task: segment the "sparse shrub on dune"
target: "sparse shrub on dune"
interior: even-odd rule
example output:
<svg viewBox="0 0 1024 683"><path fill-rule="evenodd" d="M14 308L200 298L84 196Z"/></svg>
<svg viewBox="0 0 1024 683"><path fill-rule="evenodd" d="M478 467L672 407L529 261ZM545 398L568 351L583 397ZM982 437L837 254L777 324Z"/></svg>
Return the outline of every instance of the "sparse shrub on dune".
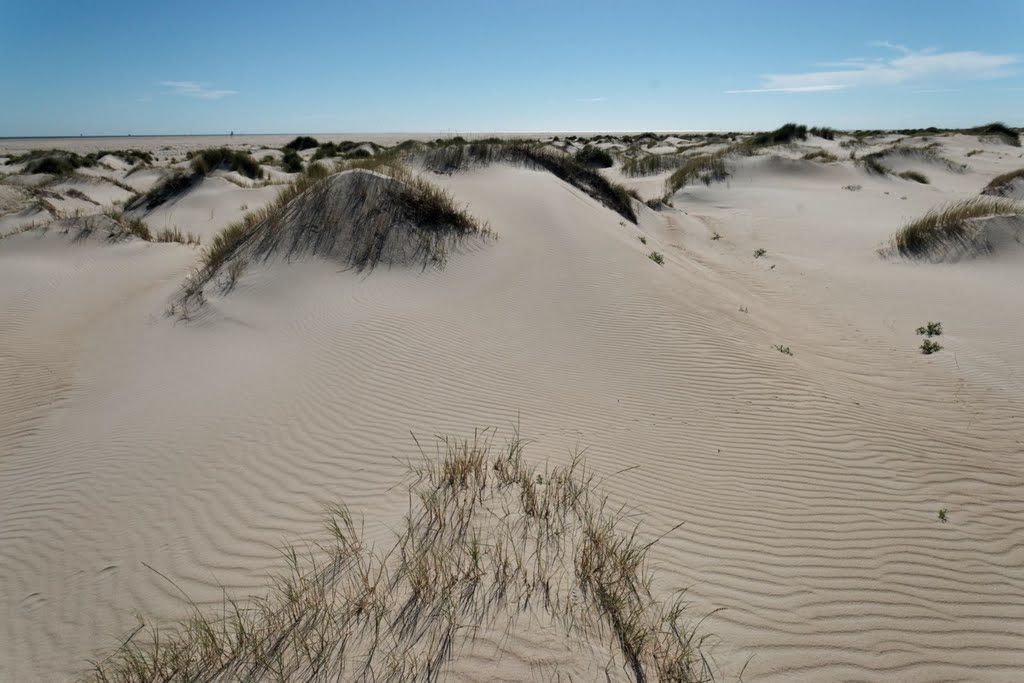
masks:
<svg viewBox="0 0 1024 683"><path fill-rule="evenodd" d="M981 193L985 195L1001 197L1005 196L1010 193L1018 180L1024 185L1024 168L1020 168L1000 175L992 179L983 189Z"/></svg>
<svg viewBox="0 0 1024 683"><path fill-rule="evenodd" d="M284 188L272 204L252 213L218 233L208 247L202 264L185 285L178 303L184 311L194 302L202 303L201 290L231 260L240 258L247 262L306 254L332 259L356 270L371 270L378 265L443 265L449 248L469 236L492 237L490 229L456 205L449 194L410 172L395 159L387 161L375 158L349 162L348 172L333 173L321 164L313 163L291 184Z"/></svg>
<svg viewBox="0 0 1024 683"><path fill-rule="evenodd" d="M807 126L792 123L788 123L773 131L758 133L751 137L746 144L753 148L786 144L806 139L807 135Z"/></svg>
<svg viewBox="0 0 1024 683"><path fill-rule="evenodd" d="M608 680L623 675L634 681L710 682L714 677L706 639L690 621L682 592L666 598L656 592L649 543L630 509L612 504L600 489L600 480L577 455L565 466L531 467L524 458L525 445L516 432L502 449L493 446L494 432L485 430L469 439L439 438L435 452L409 465L406 519L383 545L364 538L362 522L344 505L326 505L326 535L307 555L292 547L283 551L288 566L261 597L242 602L227 598L220 608L204 611L194 605L190 616L168 631L139 625L110 655L96 662L89 683L223 683L229 681L443 681L452 663L482 635L538 626L596 656L585 660L590 680ZM542 678L554 680L565 678L556 660Z"/></svg>
<svg viewBox="0 0 1024 683"><path fill-rule="evenodd" d="M808 131L810 134L827 140L834 140L837 131L829 127L811 127Z"/></svg>
<svg viewBox="0 0 1024 683"><path fill-rule="evenodd" d="M824 163L830 163L838 161L838 157L831 153L825 150L818 149L804 154L801 159L807 160L820 161Z"/></svg>
<svg viewBox="0 0 1024 683"><path fill-rule="evenodd" d="M686 164L689 158L678 154L641 154L641 155L629 158L623 163L622 170L623 174L628 177L634 177L654 175L664 172L674 170Z"/></svg>
<svg viewBox="0 0 1024 683"><path fill-rule="evenodd" d="M908 257L938 257L957 247L971 253L988 249L986 235L980 231L979 220L1000 217L1024 217L1024 204L1004 199L989 197L976 197L970 199L934 208L922 217L907 224L896 233L889 248L881 250L883 254L892 253Z"/></svg>
<svg viewBox="0 0 1024 683"><path fill-rule="evenodd" d="M865 155L856 161L870 174L885 176L892 173L892 169L885 165L880 159L885 158L877 154Z"/></svg>
<svg viewBox="0 0 1024 683"><path fill-rule="evenodd" d="M1019 132L1011 128L1000 122L994 122L971 129L967 131L981 137L995 137L1012 146L1021 147Z"/></svg>
<svg viewBox="0 0 1024 683"><path fill-rule="evenodd" d="M190 153L191 165L193 172L203 175L207 175L215 170L223 170L234 171L252 179L259 179L263 177L263 170L257 161L247 153L222 147L202 150Z"/></svg>
<svg viewBox="0 0 1024 683"><path fill-rule="evenodd" d="M282 151L286 150L301 151L318 147L320 144L315 138L308 136L298 136L284 146Z"/></svg>
<svg viewBox="0 0 1024 683"><path fill-rule="evenodd" d="M614 162L613 158L608 151L595 146L587 145L575 153L574 157L577 162L584 166L591 168L608 168L613 166Z"/></svg>
<svg viewBox="0 0 1024 683"><path fill-rule="evenodd" d="M303 161L300 155L295 150L289 149L285 151L281 161L283 170L289 173L297 173L302 171L303 165Z"/></svg>
<svg viewBox="0 0 1024 683"><path fill-rule="evenodd" d="M712 183L726 179L729 175L724 159L731 150L727 148L714 153L698 155L690 158L669 177L666 182L666 194L670 195L687 185L699 181L708 186Z"/></svg>
<svg viewBox="0 0 1024 683"><path fill-rule="evenodd" d="M199 173L184 173L180 171L176 171L159 182L143 195L136 196L126 204L126 210L139 210L150 211L167 202L183 194L198 184L204 176Z"/></svg>

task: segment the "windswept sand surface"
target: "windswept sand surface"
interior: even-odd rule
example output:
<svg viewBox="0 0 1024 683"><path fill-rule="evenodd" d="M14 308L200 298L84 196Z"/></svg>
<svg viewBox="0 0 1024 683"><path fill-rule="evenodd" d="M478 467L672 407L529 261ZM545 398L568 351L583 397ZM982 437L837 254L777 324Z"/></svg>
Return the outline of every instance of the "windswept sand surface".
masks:
<svg viewBox="0 0 1024 683"><path fill-rule="evenodd" d="M137 624L136 612L164 623L188 614L187 600L215 609L225 594L262 593L281 562L278 547L320 535L323 503L343 501L364 516L370 538L384 538L406 510L402 460L419 457L413 438L520 424L532 461L562 462L583 447L613 500L635 506L651 539L672 529L652 550L659 591L688 588L692 619L718 638L713 654L724 680L775 681L1017 681L1024 661L1024 245L951 265L882 260L875 249L906 220L948 200L972 197L995 175L1024 166L1021 149L964 135L940 139L944 156L969 165L965 173L910 160L932 183L868 175L834 142L808 139L845 159L831 164L806 161L787 147L731 161L728 181L679 190L668 210L639 209L637 227L549 173L504 165L431 178L500 236L452 255L444 270L377 269L367 275L314 259L252 265L231 293L211 297L202 315L187 321L166 315L168 304L201 254L196 247L26 231L0 238L0 610L0 681L69 680L81 674ZM203 244L232 219L273 199L275 187L246 188L213 176L152 220L202 234ZM539 638L513 638L500 663L507 680L530 679L549 652ZM925 357L914 329L941 320L943 352ZM664 175L625 181L646 197L660 194ZM652 249L665 255L664 267L647 258Z"/></svg>

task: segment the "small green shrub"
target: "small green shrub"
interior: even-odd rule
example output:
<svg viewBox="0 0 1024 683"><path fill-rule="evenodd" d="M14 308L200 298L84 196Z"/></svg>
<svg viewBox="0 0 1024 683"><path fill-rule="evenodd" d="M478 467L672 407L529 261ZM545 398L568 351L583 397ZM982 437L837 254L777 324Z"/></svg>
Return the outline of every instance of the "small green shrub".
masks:
<svg viewBox="0 0 1024 683"><path fill-rule="evenodd" d="M939 351L943 348L941 345L931 340L926 338L922 343L920 347L922 354L926 355L930 355Z"/></svg>
<svg viewBox="0 0 1024 683"><path fill-rule="evenodd" d="M837 131L829 127L813 127L808 130L808 132L813 135L828 140L834 140Z"/></svg>
<svg viewBox="0 0 1024 683"><path fill-rule="evenodd" d="M778 344L772 347L784 355L793 356L793 354L790 347L781 345L782 344Z"/></svg>
<svg viewBox="0 0 1024 683"><path fill-rule="evenodd" d="M944 508L938 511L938 519L943 523L948 523L948 509Z"/></svg>
<svg viewBox="0 0 1024 683"><path fill-rule="evenodd" d="M915 330L917 335L926 335L927 337L938 336L942 335L942 326L941 322L928 322L926 326L919 327Z"/></svg>
<svg viewBox="0 0 1024 683"><path fill-rule="evenodd" d="M289 173L297 173L302 171L303 165L303 161L300 155L295 150L289 149L284 152L282 159L282 166L283 170Z"/></svg>
<svg viewBox="0 0 1024 683"><path fill-rule="evenodd" d="M759 248L754 251L753 255L755 259L759 258L763 256L767 253L765 248Z"/></svg>
<svg viewBox="0 0 1024 683"><path fill-rule="evenodd" d="M664 257L661 253L656 251L652 251L647 257L654 262L659 265L664 265Z"/></svg>
<svg viewBox="0 0 1024 683"><path fill-rule="evenodd" d="M642 235L638 237L638 238L641 243L645 245L647 244L647 237Z"/></svg>
<svg viewBox="0 0 1024 683"><path fill-rule="evenodd" d="M588 145L578 151L574 156L575 160L579 163L589 168L607 168L613 166L614 161L610 153L603 149Z"/></svg>

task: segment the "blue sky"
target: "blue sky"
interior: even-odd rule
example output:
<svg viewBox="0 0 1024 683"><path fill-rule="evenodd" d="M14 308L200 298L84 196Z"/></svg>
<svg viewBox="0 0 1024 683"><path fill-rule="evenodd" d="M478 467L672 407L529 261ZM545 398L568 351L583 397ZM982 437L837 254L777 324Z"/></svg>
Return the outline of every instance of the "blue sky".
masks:
<svg viewBox="0 0 1024 683"><path fill-rule="evenodd" d="M965 126L996 120L1024 126L1024 9L1018 0L956 2L934 1L644 1L474 0L319 2L288 1L54 2L43 0L0 0L0 136L188 133L413 132L716 130L768 129L790 121L847 128Z"/></svg>

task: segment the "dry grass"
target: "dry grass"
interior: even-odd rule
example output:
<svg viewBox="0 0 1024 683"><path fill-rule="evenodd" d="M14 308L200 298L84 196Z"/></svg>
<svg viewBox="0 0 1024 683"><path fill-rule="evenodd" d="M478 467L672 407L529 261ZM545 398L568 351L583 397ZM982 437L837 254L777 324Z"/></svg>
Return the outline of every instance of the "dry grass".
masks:
<svg viewBox="0 0 1024 683"><path fill-rule="evenodd" d="M622 186L607 179L596 170L585 165L572 156L546 149L539 145L522 142L508 142L496 139L469 143L447 144L421 152L420 159L425 168L436 172L451 173L468 168L502 162L543 169L579 189L634 224L637 220L629 191Z"/></svg>
<svg viewBox="0 0 1024 683"><path fill-rule="evenodd" d="M338 167L342 171L355 171L343 178L319 163L313 163L289 185L285 186L271 204L245 216L216 235L205 252L203 263L187 281L178 304L182 310L203 302L202 289L231 259L242 259L245 263L268 259L275 255L290 257L301 253L331 258L357 270L372 269L380 262L436 264L443 265L450 247L464 237L475 235L490 237L493 233L455 203L449 194L410 172L392 155L383 155L351 161ZM237 273L226 278L230 288L237 279Z"/></svg>
<svg viewBox="0 0 1024 683"><path fill-rule="evenodd" d="M157 233L155 237L155 242L168 243L173 242L193 246L200 244L200 238L192 232L183 233L176 227L172 229L166 228Z"/></svg>
<svg viewBox="0 0 1024 683"><path fill-rule="evenodd" d="M984 235L980 234L977 221L981 219L1005 216L1024 216L1024 205L1006 199L987 197L977 197L934 208L922 217L907 224L895 235L888 250L882 253L892 252L907 257L928 257L947 251L952 247L960 247L970 250L984 249Z"/></svg>
<svg viewBox="0 0 1024 683"><path fill-rule="evenodd" d="M482 632L508 633L520 617L548 622L577 644L605 649L608 655L593 663L603 681L622 676L635 681L709 682L713 678L704 638L687 621L681 593L666 600L656 595L647 556L653 543L645 541L627 509L613 505L598 491L595 476L577 455L565 466L540 469L527 465L518 432L496 453L493 431L484 431L470 439L438 438L436 452L410 467L407 514L392 543L375 547L363 539L362 526L344 505L328 507L327 537L307 559L291 548L284 552L289 571L275 580L267 595L243 603L227 599L217 612L194 609L192 616L170 631L137 627L110 656L96 663L89 680L95 683L258 681L435 681L444 679L459 654Z"/></svg>
<svg viewBox="0 0 1024 683"><path fill-rule="evenodd" d="M819 149L806 153L801 158L805 160L820 161L824 163L830 163L838 161L838 157L825 150Z"/></svg>
<svg viewBox="0 0 1024 683"><path fill-rule="evenodd" d="M698 180L706 185L726 179L729 174L724 161L727 155L733 152L733 148L726 148L717 152L706 154L701 154L690 158L671 175L666 181L666 196L673 194L680 189Z"/></svg>
<svg viewBox="0 0 1024 683"><path fill-rule="evenodd" d="M1020 179L1024 179L1024 168L1020 168L1000 175L992 179L983 189L981 194L990 196L1005 197L1013 188L1014 182Z"/></svg>

